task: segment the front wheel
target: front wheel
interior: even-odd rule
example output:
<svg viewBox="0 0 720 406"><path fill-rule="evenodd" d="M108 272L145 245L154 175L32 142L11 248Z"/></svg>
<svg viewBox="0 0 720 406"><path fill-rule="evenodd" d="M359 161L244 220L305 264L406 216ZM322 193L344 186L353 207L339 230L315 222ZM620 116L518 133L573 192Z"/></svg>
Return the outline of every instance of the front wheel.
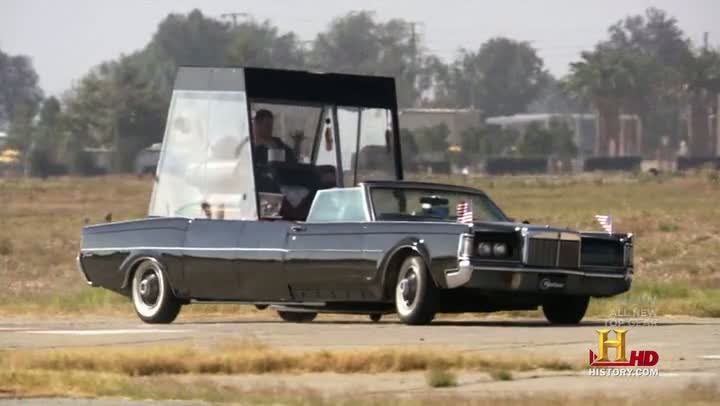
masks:
<svg viewBox="0 0 720 406"><path fill-rule="evenodd" d="M542 307L545 317L551 324L568 325L573 325L577 324L581 321L585 314L589 304L589 296L550 296L544 300Z"/></svg>
<svg viewBox="0 0 720 406"><path fill-rule="evenodd" d="M132 299L135 310L140 319L146 323L155 324L163 324L170 323L175 320L181 308L182 304L173 294L166 275L158 261L150 259L142 262L138 267L134 273L132 281Z"/></svg>
<svg viewBox="0 0 720 406"><path fill-rule="evenodd" d="M409 325L420 325L429 324L435 316L436 303L437 299L437 290L430 276L425 263L420 256L410 256L402 264L398 274L395 291L395 302L397 314L402 322Z"/></svg>
<svg viewBox="0 0 720 406"><path fill-rule="evenodd" d="M301 323L312 322L316 318L317 314L316 312L302 312L282 311L278 310L277 313L284 321L288 322Z"/></svg>

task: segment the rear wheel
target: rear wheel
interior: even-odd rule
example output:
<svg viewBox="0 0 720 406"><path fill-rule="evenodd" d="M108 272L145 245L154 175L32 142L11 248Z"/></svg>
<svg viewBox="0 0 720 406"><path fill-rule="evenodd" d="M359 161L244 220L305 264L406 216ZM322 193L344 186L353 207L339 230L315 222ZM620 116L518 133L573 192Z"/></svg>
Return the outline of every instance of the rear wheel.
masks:
<svg viewBox="0 0 720 406"><path fill-rule="evenodd" d="M581 321L585 314L589 303L589 296L551 296L546 298L542 306L545 317L551 324L568 325L572 325L577 324Z"/></svg>
<svg viewBox="0 0 720 406"><path fill-rule="evenodd" d="M278 310L277 313L284 321L288 322L301 323L312 322L316 317L318 313L312 312L302 312L282 311Z"/></svg>
<svg viewBox="0 0 720 406"><path fill-rule="evenodd" d="M161 266L156 260L145 260L138 267L134 273L131 286L132 294L132 299L135 310L140 319L147 323L156 324L170 323L175 320L181 308L182 304L173 294L166 275Z"/></svg>
<svg viewBox="0 0 720 406"><path fill-rule="evenodd" d="M381 320L382 316L382 314L380 313L372 313L374 314L370 314L369 317L372 322L378 322Z"/></svg>
<svg viewBox="0 0 720 406"><path fill-rule="evenodd" d="M435 315L437 296L437 289L429 275L426 265L421 257L413 255L407 258L402 264L399 271L395 289L395 302L397 314L403 323L411 325L421 325L430 323Z"/></svg>

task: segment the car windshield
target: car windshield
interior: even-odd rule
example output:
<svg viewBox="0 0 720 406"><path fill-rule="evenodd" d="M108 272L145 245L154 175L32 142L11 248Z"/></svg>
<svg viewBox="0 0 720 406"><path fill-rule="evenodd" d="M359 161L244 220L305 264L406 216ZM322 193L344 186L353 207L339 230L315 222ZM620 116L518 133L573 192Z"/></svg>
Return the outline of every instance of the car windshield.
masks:
<svg viewBox="0 0 720 406"><path fill-rule="evenodd" d="M466 203L471 206L474 221L508 221L508 219L500 209L485 195L433 189L395 188L376 188L371 188L370 193L376 220L397 221L457 220L457 209L459 204Z"/></svg>

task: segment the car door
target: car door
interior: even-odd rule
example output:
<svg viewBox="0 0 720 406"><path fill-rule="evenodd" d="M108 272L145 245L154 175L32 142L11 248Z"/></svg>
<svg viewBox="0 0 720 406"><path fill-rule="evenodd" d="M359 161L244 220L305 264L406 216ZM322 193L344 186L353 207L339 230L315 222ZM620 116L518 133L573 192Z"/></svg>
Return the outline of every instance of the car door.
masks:
<svg viewBox="0 0 720 406"><path fill-rule="evenodd" d="M252 301L285 301L289 299L289 291L283 268L286 236L291 223L285 222L194 219L190 224L187 232L184 253L184 263L185 277L192 298L199 299Z"/></svg>
<svg viewBox="0 0 720 406"><path fill-rule="evenodd" d="M368 278L373 275L374 263L365 255L366 235L367 228L363 222L352 223L296 223L291 227L288 237L285 268L288 282L295 300L306 301L352 301L369 299Z"/></svg>

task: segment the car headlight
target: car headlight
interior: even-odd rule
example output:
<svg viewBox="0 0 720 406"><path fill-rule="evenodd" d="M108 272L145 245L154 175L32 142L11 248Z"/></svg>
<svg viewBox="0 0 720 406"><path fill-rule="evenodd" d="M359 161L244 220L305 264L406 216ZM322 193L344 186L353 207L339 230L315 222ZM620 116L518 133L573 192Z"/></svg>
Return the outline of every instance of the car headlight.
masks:
<svg viewBox="0 0 720 406"><path fill-rule="evenodd" d="M492 255L492 244L491 244L487 242L480 242L478 245L477 251L479 256L481 256L488 257Z"/></svg>
<svg viewBox="0 0 720 406"><path fill-rule="evenodd" d="M503 257L507 256L508 252L508 247L506 243L498 242L500 243L494 243L492 247L492 251L494 256L497 257Z"/></svg>

